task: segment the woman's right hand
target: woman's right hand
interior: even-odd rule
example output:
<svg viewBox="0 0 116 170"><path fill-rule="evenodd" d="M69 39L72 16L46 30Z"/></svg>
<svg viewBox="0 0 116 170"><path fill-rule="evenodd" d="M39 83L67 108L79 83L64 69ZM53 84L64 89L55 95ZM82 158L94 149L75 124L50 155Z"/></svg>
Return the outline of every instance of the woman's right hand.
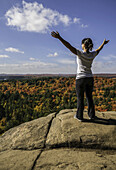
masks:
<svg viewBox="0 0 116 170"><path fill-rule="evenodd" d="M60 36L60 34L56 31L57 32L52 31L51 34L51 36L55 38L59 38Z"/></svg>

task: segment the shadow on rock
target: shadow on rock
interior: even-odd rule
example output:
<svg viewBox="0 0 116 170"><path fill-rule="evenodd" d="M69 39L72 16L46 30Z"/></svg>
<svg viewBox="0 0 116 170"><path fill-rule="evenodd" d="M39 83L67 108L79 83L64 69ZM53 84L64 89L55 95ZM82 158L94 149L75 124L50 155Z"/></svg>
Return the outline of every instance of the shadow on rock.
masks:
<svg viewBox="0 0 116 170"><path fill-rule="evenodd" d="M94 120L92 120L84 119L83 122L92 123L100 124L107 125L116 125L116 119L105 119L96 117Z"/></svg>

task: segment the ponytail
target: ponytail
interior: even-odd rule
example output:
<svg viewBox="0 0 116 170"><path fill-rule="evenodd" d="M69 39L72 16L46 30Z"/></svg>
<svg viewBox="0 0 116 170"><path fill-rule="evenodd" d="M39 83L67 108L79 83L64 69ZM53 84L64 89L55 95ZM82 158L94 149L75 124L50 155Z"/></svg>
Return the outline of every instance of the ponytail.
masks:
<svg viewBox="0 0 116 170"><path fill-rule="evenodd" d="M93 43L91 39L90 38L86 38L82 40L82 44L84 44L86 49L89 51L89 50L92 51L93 45Z"/></svg>

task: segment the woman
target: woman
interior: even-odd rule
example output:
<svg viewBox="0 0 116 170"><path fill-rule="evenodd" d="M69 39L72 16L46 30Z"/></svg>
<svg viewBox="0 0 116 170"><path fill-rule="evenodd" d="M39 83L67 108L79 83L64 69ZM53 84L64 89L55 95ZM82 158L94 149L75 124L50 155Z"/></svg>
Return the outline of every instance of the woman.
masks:
<svg viewBox="0 0 116 170"><path fill-rule="evenodd" d="M102 44L97 50L93 51L92 51L93 45L93 43L91 39L90 38L86 38L82 40L82 47L83 51L81 51L77 49L70 45L70 43L69 43L62 38L58 32L53 32L55 31L51 32L51 35L55 38L59 39L70 51L76 55L77 55L77 64L78 64L76 80L76 84L77 102L77 111L75 116L73 117L75 118L79 120L79 121L83 121L84 100L84 93L85 91L88 105L88 115L91 120L94 120L95 118L95 110L93 101L92 94L94 83L94 81L91 69L92 63L94 58L96 57L103 47L103 46L109 42L109 39L107 42L105 38ZM92 52L90 52L91 50Z"/></svg>

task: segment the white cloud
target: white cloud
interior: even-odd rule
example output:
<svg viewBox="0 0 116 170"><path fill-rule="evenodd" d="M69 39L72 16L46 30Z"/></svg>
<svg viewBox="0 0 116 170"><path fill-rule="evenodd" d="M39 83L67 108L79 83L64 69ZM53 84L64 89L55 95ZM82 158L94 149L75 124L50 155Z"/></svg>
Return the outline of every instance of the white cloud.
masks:
<svg viewBox="0 0 116 170"><path fill-rule="evenodd" d="M9 56L7 55L0 55L0 58L9 58Z"/></svg>
<svg viewBox="0 0 116 170"><path fill-rule="evenodd" d="M8 48L6 48L5 51L9 52L13 52L20 53L24 54L24 52L19 50L19 49L14 48L10 47Z"/></svg>
<svg viewBox="0 0 116 170"><path fill-rule="evenodd" d="M20 67L20 65L18 64L8 64L4 63L6 64L0 64L0 67L2 67L6 69L7 68L12 67L10 68L16 67Z"/></svg>
<svg viewBox="0 0 116 170"><path fill-rule="evenodd" d="M83 28L87 28L88 26L89 25L81 24L82 29Z"/></svg>
<svg viewBox="0 0 116 170"><path fill-rule="evenodd" d="M116 73L116 66L115 68L116 63L112 61L106 61L108 62L100 61L94 61L93 64L93 68L92 66L93 73Z"/></svg>
<svg viewBox="0 0 116 170"><path fill-rule="evenodd" d="M74 60L66 59L65 59L58 60L59 63L64 64L75 64L75 61Z"/></svg>
<svg viewBox="0 0 116 170"><path fill-rule="evenodd" d="M31 61L37 60L34 58L30 58Z"/></svg>
<svg viewBox="0 0 116 170"><path fill-rule="evenodd" d="M54 54L49 53L51 54L48 54L48 57L54 57L58 56L58 53L56 52L52 53Z"/></svg>
<svg viewBox="0 0 116 170"><path fill-rule="evenodd" d="M51 63L50 63L38 61L36 62L31 62L23 63L22 66L29 67L42 67L45 66L43 67L48 66L53 66L55 64Z"/></svg>
<svg viewBox="0 0 116 170"><path fill-rule="evenodd" d="M74 23L76 23L80 24L80 18L75 17L73 20Z"/></svg>
<svg viewBox="0 0 116 170"><path fill-rule="evenodd" d="M49 8L45 8L43 5L36 2L30 3L23 1L22 2L22 7L19 7L15 6L10 9L6 12L5 16L7 20L7 25L10 26L16 27L19 31L25 31L34 32L45 33L53 26L59 25L61 23L67 26L73 23L80 23L80 18L75 17L74 19L73 19L67 15L64 15L55 10L53 10Z"/></svg>
<svg viewBox="0 0 116 170"><path fill-rule="evenodd" d="M33 62L29 61L31 62L22 63L20 64L16 63L10 64L11 63L0 64L0 72L2 73L17 74L33 74L46 73L57 67L57 64L53 63L49 63L41 61Z"/></svg>
<svg viewBox="0 0 116 170"><path fill-rule="evenodd" d="M116 56L111 54L107 56L102 56L102 59L109 61L116 61Z"/></svg>

